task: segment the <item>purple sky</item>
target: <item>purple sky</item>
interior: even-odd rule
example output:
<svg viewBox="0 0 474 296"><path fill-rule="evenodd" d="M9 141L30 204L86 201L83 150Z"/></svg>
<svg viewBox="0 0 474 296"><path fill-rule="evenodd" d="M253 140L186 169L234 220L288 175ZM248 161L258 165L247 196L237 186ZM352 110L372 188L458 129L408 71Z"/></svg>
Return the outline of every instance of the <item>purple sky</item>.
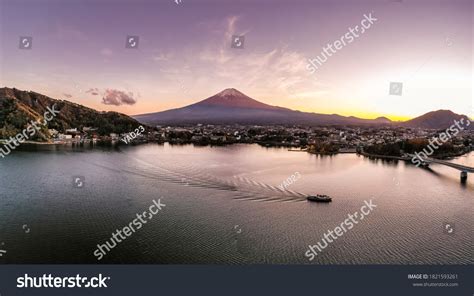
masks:
<svg viewBox="0 0 474 296"><path fill-rule="evenodd" d="M230 0L208 1L184 0L178 5L172 0L150 1L86 1L1 0L0 85L39 92L57 98L67 99L100 110L113 110L129 114L145 113L183 106L208 97L226 88L233 87L262 102L307 111L367 117L387 116L393 119L410 118L432 110L447 109L473 116L473 45L472 0L438 0L320 1L278 1L268 0L240 1ZM324 46L339 39L370 13L378 20L373 25L351 43L337 51L312 75L306 68L307 60L320 55ZM138 49L129 49L124 46L127 34L140 37ZM389 95L390 81L403 82L402 96ZM33 36L32 50L19 49L19 36ZM230 48L233 34L245 36L244 49Z"/></svg>

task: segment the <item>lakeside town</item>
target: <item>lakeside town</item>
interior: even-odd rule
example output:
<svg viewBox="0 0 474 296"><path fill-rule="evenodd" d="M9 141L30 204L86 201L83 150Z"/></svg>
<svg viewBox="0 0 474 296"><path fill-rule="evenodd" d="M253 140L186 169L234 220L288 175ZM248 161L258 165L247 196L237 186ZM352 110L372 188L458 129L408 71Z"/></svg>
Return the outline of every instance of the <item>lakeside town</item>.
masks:
<svg viewBox="0 0 474 296"><path fill-rule="evenodd" d="M318 127L296 126L279 126L211 125L198 124L193 126L183 126L179 127L165 126L148 127L142 132L114 133L104 136L99 135L95 127L73 128L60 132L54 129L49 129L53 144L64 145L120 145L150 143L191 144L202 146L211 145L216 146L240 143L251 144L258 144L265 147L286 147L291 150L302 151L318 154L354 153L362 151L379 155L387 155L400 156L404 151L413 152L421 150L427 144L429 139L438 137L441 130L387 126L379 127L348 127L326 126ZM446 141L434 157L443 158L458 156L474 150L474 130L464 130ZM130 140L123 141L126 137Z"/></svg>

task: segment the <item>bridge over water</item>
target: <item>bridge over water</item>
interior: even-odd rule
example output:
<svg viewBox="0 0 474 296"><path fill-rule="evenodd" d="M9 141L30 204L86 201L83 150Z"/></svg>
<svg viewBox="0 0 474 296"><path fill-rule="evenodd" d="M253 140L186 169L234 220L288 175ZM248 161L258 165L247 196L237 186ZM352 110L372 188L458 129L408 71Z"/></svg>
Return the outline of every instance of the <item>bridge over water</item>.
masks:
<svg viewBox="0 0 474 296"><path fill-rule="evenodd" d="M472 167L461 165L442 160L430 158L426 158L419 156L411 154L405 154L409 156L409 160L410 160L414 157L418 158L423 164L428 165L431 163L434 163L444 165L458 170L462 172L460 174L461 180L462 182L466 182L468 174L469 173L474 173L474 168Z"/></svg>

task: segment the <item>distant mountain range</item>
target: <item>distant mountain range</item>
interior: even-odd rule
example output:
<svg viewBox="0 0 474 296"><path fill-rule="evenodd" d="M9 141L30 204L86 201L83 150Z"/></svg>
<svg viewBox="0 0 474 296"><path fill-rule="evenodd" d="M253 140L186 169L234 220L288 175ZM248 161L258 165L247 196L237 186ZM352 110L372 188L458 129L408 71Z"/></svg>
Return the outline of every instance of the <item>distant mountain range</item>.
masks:
<svg viewBox="0 0 474 296"><path fill-rule="evenodd" d="M35 121L42 118L48 107L52 107L56 103L56 109L61 111L54 120L48 123L48 127L40 130L32 140L43 141L47 141L51 138L47 129L55 129L61 132L67 129L71 128L96 127L98 135L107 135L110 133L128 133L138 127L140 123L134 119L126 115L115 112L100 112L93 109L64 100L56 100L38 93L27 91L23 91L13 88L0 88L0 138L4 138L13 137L24 129L32 120Z"/></svg>
<svg viewBox="0 0 474 296"><path fill-rule="evenodd" d="M145 125L188 125L200 123L209 124L292 125L296 124L313 126L320 125L388 126L392 125L418 128L443 129L452 125L454 121L463 118L468 121L467 116L454 113L448 110L440 110L428 113L421 116L405 122L393 122L386 118L382 117L373 120L354 117L303 112L293 110L286 108L268 105L253 99L235 89L227 89L211 97L197 103L184 107L161 112L139 115L131 117L117 112L102 112L74 103L64 100L57 100L35 92L23 91L13 88L0 88L0 138L13 137L24 129L31 120L39 120L48 108L55 104L60 113L48 126L37 133L35 140L47 142L50 138L47 128L62 131L71 128L96 127L99 135L107 135L111 133L128 133L138 127L141 123ZM468 127L474 130L474 123Z"/></svg>
<svg viewBox="0 0 474 296"><path fill-rule="evenodd" d="M269 105L255 100L235 89L230 88L197 103L180 108L159 112L133 116L136 120L149 125L171 125L194 124L200 123L207 124L246 124L269 125L277 124L284 125L292 124L313 125L396 125L417 128L441 129L446 128L453 124L455 119L459 121L462 118L468 119L468 116L456 114L448 110L440 110L429 113L405 122L393 122L385 117L381 117L374 119L364 119L351 116L347 117L335 114L324 114L304 112L293 110L286 108Z"/></svg>

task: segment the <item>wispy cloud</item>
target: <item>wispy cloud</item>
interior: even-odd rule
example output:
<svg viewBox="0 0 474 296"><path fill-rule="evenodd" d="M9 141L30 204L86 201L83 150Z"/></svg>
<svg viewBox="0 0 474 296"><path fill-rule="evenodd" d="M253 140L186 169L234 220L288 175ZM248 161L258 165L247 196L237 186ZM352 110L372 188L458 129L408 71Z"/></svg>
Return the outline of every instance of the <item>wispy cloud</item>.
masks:
<svg viewBox="0 0 474 296"><path fill-rule="evenodd" d="M247 35L250 31L249 29L241 30L237 29L237 24L241 17L237 15L232 15L227 17L217 25L223 29L219 31L213 30L212 33L217 33L217 40L214 42L210 42L208 47L203 49L198 55L199 59L203 61L211 61L219 63L225 63L229 61L233 56L231 52L231 41L233 35ZM217 47L215 46L217 43Z"/></svg>
<svg viewBox="0 0 474 296"><path fill-rule="evenodd" d="M199 24L200 29L208 31L213 37L193 51L186 51L176 54L182 57L178 60L170 60L166 67L160 68L160 72L167 76L170 82L177 79L194 81L196 89L207 88L211 85L225 84L222 87L240 87L257 90L262 93L278 93L292 97L297 96L302 97L307 96L311 93L319 94L323 92L321 83L314 78L309 76L305 67L306 59L305 55L289 48L289 46L284 44L268 50L258 50L250 46L238 50L231 48L231 40L233 35L243 35L247 37L245 45L249 44L252 29L239 26L243 19L241 16L232 15L218 21L214 20Z"/></svg>
<svg viewBox="0 0 474 296"><path fill-rule="evenodd" d="M95 96L99 95L99 89L97 88L91 88L86 91L85 92Z"/></svg>
<svg viewBox="0 0 474 296"><path fill-rule="evenodd" d="M161 53L152 56L152 60L156 62L164 61L168 61L173 58L174 55L171 53Z"/></svg>

